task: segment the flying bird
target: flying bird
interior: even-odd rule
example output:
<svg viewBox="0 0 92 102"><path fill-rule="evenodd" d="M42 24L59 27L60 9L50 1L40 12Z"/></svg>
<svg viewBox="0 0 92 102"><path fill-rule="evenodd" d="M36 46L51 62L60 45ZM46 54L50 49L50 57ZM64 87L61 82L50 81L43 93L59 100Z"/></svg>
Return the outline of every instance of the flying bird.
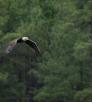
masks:
<svg viewBox="0 0 92 102"><path fill-rule="evenodd" d="M28 38L30 37L23 37L15 39L14 40L10 42L5 51L6 54L9 54L15 47L18 43L21 43L19 44L24 43L28 45L32 48L34 49L37 54L40 54L40 50L37 45L36 42L35 42L30 39Z"/></svg>

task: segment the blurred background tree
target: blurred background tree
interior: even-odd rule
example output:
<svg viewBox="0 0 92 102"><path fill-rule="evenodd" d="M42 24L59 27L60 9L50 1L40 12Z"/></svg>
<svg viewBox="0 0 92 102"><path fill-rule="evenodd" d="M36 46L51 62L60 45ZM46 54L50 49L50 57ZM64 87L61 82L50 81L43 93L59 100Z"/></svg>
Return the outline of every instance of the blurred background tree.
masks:
<svg viewBox="0 0 92 102"><path fill-rule="evenodd" d="M3 102L84 102L84 101L88 102L92 102L92 90L90 90L92 87L92 62L91 64L92 58L92 4L92 0L21 0L0 0L0 57L0 101ZM12 40L22 36L29 36L32 40L36 41L39 46L41 50L41 56L37 57L32 49L25 45L23 46L18 45L12 52L12 53L6 56L4 54L4 50L8 43Z"/></svg>

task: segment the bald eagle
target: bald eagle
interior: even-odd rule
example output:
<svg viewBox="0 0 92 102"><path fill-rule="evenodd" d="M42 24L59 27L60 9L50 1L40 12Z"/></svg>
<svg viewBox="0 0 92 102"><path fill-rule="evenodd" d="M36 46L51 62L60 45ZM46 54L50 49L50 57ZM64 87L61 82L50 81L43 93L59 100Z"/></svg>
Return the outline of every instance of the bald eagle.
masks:
<svg viewBox="0 0 92 102"><path fill-rule="evenodd" d="M40 51L36 43L36 42L33 41L28 38L30 37L23 37L15 39L14 40L10 42L8 46L6 47L5 52L7 54L9 54L15 47L18 43L21 43L19 44L24 43L28 45L32 48L34 49L37 54L40 54Z"/></svg>

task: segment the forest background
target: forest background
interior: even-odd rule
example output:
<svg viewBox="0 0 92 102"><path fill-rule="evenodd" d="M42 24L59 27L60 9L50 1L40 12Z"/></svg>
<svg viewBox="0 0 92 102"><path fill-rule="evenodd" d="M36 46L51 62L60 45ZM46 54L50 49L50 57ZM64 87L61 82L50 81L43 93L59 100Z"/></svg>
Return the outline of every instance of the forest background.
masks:
<svg viewBox="0 0 92 102"><path fill-rule="evenodd" d="M92 0L0 0L0 102L92 102ZM19 45L13 50L11 54L7 55L4 52L5 49L8 43L12 40L24 36L29 36L32 40L36 41L41 51L41 56L36 56L33 50L26 45Z"/></svg>

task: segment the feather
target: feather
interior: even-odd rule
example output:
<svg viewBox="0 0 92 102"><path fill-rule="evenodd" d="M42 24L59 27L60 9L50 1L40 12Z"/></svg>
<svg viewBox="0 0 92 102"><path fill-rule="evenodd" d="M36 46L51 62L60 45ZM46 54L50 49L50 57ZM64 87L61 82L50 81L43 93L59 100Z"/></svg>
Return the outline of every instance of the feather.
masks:
<svg viewBox="0 0 92 102"><path fill-rule="evenodd" d="M30 46L30 47L34 49L37 54L40 54L40 50L37 45L36 42L35 42L31 40L27 40L24 42Z"/></svg>
<svg viewBox="0 0 92 102"><path fill-rule="evenodd" d="M6 52L7 54L11 52L13 50L17 43L17 39L16 39L12 41L11 41L5 50L5 54Z"/></svg>

